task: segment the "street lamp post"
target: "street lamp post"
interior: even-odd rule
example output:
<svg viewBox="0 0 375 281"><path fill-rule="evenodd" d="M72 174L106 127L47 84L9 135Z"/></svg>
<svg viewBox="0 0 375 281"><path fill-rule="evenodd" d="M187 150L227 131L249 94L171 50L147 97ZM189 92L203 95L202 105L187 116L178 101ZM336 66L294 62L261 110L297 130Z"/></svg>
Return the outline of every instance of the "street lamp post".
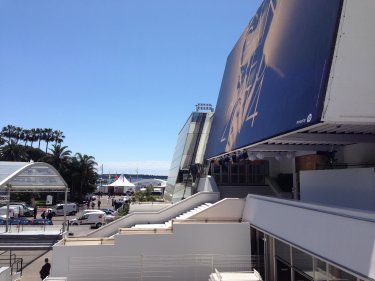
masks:
<svg viewBox="0 0 375 281"><path fill-rule="evenodd" d="M64 205L63 209L64 213L64 217L63 230L64 234L66 230L66 222L67 224L66 217L66 213L67 201L67 197L68 187L65 187Z"/></svg>
<svg viewBox="0 0 375 281"><path fill-rule="evenodd" d="M7 203L6 221L6 232L8 232L9 220L9 211L10 199L10 195L11 185L9 182L7 185L6 183L7 190L7 194L8 198Z"/></svg>

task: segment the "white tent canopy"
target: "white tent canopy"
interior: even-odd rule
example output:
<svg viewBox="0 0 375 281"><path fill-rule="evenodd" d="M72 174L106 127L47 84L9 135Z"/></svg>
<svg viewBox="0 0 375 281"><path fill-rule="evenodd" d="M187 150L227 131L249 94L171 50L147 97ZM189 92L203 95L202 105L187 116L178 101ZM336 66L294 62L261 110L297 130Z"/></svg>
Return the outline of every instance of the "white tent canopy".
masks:
<svg viewBox="0 0 375 281"><path fill-rule="evenodd" d="M117 187L135 187L135 185L127 180L125 176L122 174L121 174L116 181L106 186Z"/></svg>

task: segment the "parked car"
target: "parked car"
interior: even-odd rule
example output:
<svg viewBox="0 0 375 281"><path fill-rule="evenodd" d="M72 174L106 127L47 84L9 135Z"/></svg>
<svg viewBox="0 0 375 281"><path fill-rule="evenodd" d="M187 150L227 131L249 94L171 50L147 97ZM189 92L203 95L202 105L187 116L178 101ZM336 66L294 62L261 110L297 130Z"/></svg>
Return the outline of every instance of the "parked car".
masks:
<svg viewBox="0 0 375 281"><path fill-rule="evenodd" d="M63 216L64 214L64 204L58 204L53 208L47 210L50 211L51 211L54 217L55 216ZM67 203L66 206L65 205L67 215L75 215L77 212L78 208L76 203Z"/></svg>
<svg viewBox="0 0 375 281"><path fill-rule="evenodd" d="M95 210L97 211L93 210L91 212L87 212L80 217L79 218L70 220L69 223L71 225L89 225L92 227L98 228L102 226L105 222L105 213L101 211Z"/></svg>
<svg viewBox="0 0 375 281"><path fill-rule="evenodd" d="M98 210L105 212L108 216L109 215L116 216L117 215L117 211L116 211L112 209L106 208L102 208Z"/></svg>
<svg viewBox="0 0 375 281"><path fill-rule="evenodd" d="M19 206L9 206L9 212L8 210L9 216L8 214L9 218L18 217L19 217L20 213L19 214L20 208ZM4 207L0 207L0 215L2 215L6 216L7 212L7 206L2 206Z"/></svg>
<svg viewBox="0 0 375 281"><path fill-rule="evenodd" d="M19 212L21 216L30 217L32 217L34 213L34 208L30 206L23 202L11 202L10 205L13 206L20 206L22 210Z"/></svg>
<svg viewBox="0 0 375 281"><path fill-rule="evenodd" d="M33 225L53 225L52 221L47 219L33 219L30 224Z"/></svg>
<svg viewBox="0 0 375 281"><path fill-rule="evenodd" d="M94 209L88 209L83 211L82 215L85 215L91 213L99 213L103 215L104 217L104 222L110 222L114 220L115 218L115 216L110 213L108 215L105 211Z"/></svg>

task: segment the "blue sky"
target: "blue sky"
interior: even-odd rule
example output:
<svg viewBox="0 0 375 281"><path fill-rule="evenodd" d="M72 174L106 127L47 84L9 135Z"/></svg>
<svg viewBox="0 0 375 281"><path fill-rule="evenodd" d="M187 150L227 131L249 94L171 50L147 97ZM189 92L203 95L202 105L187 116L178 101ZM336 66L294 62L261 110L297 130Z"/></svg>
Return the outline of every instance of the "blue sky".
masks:
<svg viewBox="0 0 375 281"><path fill-rule="evenodd" d="M141 173L167 175L179 131L198 102L216 104L227 57L240 35L260 4L260 0L195 0L187 1L165 0L73 0L63 1L51 0L39 1L0 0L0 90L1 98L0 127L10 124L26 128L50 128L63 131L66 137L64 144L74 153L78 152L94 156L99 165L103 164L105 173Z"/></svg>

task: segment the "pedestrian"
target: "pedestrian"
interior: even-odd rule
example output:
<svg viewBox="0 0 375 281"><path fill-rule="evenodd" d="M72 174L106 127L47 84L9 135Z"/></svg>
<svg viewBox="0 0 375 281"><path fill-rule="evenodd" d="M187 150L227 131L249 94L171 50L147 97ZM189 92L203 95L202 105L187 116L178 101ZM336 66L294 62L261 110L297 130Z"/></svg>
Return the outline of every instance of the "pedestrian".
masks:
<svg viewBox="0 0 375 281"><path fill-rule="evenodd" d="M47 277L48 277L50 273L51 265L49 262L48 258L45 258L45 263L42 267L39 273L40 273L41 280L43 280Z"/></svg>
<svg viewBox="0 0 375 281"><path fill-rule="evenodd" d="M92 209L96 208L95 207L95 203L93 201L91 204Z"/></svg>
<svg viewBox="0 0 375 281"><path fill-rule="evenodd" d="M34 206L33 215L34 219L36 219L37 213L37 205Z"/></svg>
<svg viewBox="0 0 375 281"><path fill-rule="evenodd" d="M90 200L88 200L86 204L87 208L88 210L90 206Z"/></svg>
<svg viewBox="0 0 375 281"><path fill-rule="evenodd" d="M46 215L46 214L45 210L44 210L41 215L42 219L45 219Z"/></svg>
<svg viewBox="0 0 375 281"><path fill-rule="evenodd" d="M100 208L101 204L100 198L98 201L98 210Z"/></svg>
<svg viewBox="0 0 375 281"><path fill-rule="evenodd" d="M47 219L51 221L52 223L52 219L53 215L51 211L48 211L47 215Z"/></svg>

